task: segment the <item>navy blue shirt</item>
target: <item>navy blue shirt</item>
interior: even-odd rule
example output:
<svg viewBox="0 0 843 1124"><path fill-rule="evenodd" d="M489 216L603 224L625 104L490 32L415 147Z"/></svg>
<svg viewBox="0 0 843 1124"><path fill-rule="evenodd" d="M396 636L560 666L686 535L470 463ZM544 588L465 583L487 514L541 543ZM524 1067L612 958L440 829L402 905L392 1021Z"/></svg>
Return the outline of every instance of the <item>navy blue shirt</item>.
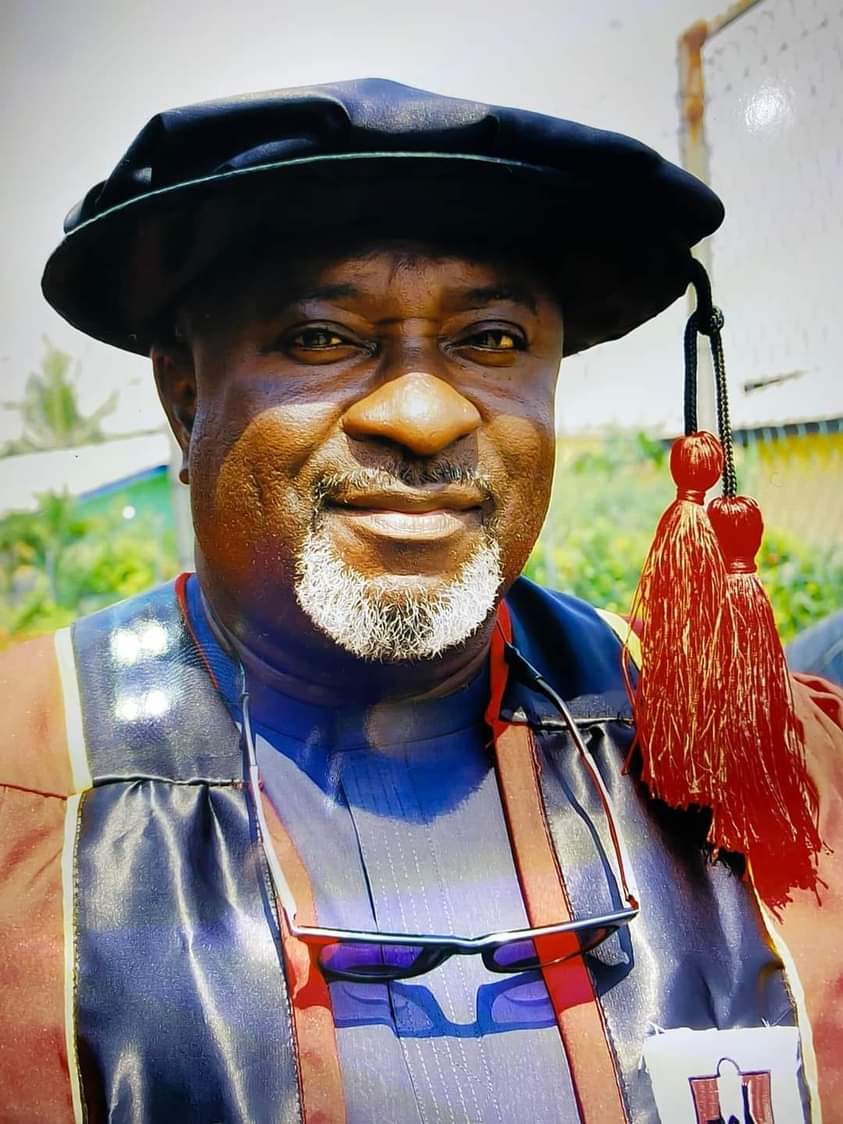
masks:
<svg viewBox="0 0 843 1124"><path fill-rule="evenodd" d="M308 869L320 925L467 936L528 926L482 716L489 690L483 674L465 688L446 697L419 704L319 707L284 696L254 676L249 684L258 759L268 796ZM384 1120L398 1124L512 1124L517 1121L577 1121L579 1117L550 1000L539 974L502 975L488 972L479 957L455 957L425 976L389 984L333 982L330 988L350 1124ZM215 671L229 707L239 721L237 671L218 646L205 616L196 577L186 587L191 624Z"/></svg>

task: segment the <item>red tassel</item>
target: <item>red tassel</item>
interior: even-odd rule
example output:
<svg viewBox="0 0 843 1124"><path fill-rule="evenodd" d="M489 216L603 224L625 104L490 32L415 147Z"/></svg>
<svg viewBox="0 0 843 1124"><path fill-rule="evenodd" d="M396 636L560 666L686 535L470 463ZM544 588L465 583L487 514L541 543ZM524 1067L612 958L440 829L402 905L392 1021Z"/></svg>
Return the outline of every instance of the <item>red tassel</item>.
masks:
<svg viewBox="0 0 843 1124"><path fill-rule="evenodd" d="M711 433L699 432L674 441L669 463L678 495L661 518L636 591L630 616L641 621L641 670L632 700L643 763L642 778L654 794L677 808L701 803L710 786L710 774L716 749L715 710L712 697L714 672L712 657L723 599L726 576L721 553L703 506L706 491L715 484L724 466L720 443Z"/></svg>
<svg viewBox="0 0 843 1124"><path fill-rule="evenodd" d="M818 795L806 767L803 728L795 713L789 677L770 602L756 574L755 557L763 536L763 520L756 501L743 496L715 498L708 507L710 520L721 547L728 572L722 626L718 632L716 660L719 680L720 742L709 802L714 812L708 840L714 847L743 853L749 858L754 882L763 898L776 909L790 900L790 888L817 889L817 857L822 845L818 828Z"/></svg>

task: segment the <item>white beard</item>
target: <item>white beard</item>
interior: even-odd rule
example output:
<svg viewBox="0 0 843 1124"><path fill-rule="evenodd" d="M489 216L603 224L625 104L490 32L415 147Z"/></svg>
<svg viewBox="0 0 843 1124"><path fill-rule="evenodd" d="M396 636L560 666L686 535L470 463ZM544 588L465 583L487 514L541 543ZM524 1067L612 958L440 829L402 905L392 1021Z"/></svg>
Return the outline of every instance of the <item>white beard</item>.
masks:
<svg viewBox="0 0 843 1124"><path fill-rule="evenodd" d="M436 590L409 589L392 577L367 578L344 563L336 553L324 524L309 532L297 561L297 580L295 591L299 605L319 629L341 647L355 655L371 661L427 660L465 641L480 628L492 612L503 579L499 544L488 534L452 580Z"/></svg>

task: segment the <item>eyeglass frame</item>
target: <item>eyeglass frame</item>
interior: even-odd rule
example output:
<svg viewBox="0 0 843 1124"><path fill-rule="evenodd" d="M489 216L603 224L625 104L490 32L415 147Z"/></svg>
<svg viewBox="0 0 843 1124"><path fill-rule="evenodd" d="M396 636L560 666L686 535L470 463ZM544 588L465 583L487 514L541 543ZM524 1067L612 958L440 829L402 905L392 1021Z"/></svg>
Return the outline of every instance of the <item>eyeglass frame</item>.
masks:
<svg viewBox="0 0 843 1124"><path fill-rule="evenodd" d="M295 898L277 856L266 821L261 796L262 785L252 727L245 669L240 661L242 734L246 749L248 784L254 807L259 837L266 860L277 903L281 906L290 934L315 949L335 944L358 944L393 947L413 947L435 950L441 955L422 956L412 967L382 974L367 975L330 968L317 954L314 958L326 981L343 980L356 982L383 983L413 978L433 970L454 955L480 955L487 969L498 974L515 974L527 970L538 970L583 954L592 949L576 949L549 962L528 967L502 967L494 962L493 955L501 947L519 942L607 928L611 930L593 947L597 947L620 928L628 926L640 913L640 902L617 826L611 798L599 771L589 755L575 721L566 704L541 675L511 643L505 642L504 647L508 659L514 655L529 672L539 690L549 698L561 713L575 746L597 789L606 815L617 867L612 873L627 906L611 913L524 929L499 931L472 938L433 934L413 934L332 928L298 924Z"/></svg>

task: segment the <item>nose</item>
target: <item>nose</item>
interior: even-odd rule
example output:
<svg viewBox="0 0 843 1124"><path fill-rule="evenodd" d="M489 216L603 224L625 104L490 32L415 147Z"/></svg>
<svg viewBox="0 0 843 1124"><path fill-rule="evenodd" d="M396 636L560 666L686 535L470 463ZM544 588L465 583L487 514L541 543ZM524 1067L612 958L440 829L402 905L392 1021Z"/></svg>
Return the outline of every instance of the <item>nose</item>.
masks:
<svg viewBox="0 0 843 1124"><path fill-rule="evenodd" d="M477 408L445 381L429 373L410 371L381 385L369 395L355 403L345 414L342 423L344 429L352 437L364 439L374 437L388 440L401 445L420 456L434 455L477 428L482 420Z"/></svg>

